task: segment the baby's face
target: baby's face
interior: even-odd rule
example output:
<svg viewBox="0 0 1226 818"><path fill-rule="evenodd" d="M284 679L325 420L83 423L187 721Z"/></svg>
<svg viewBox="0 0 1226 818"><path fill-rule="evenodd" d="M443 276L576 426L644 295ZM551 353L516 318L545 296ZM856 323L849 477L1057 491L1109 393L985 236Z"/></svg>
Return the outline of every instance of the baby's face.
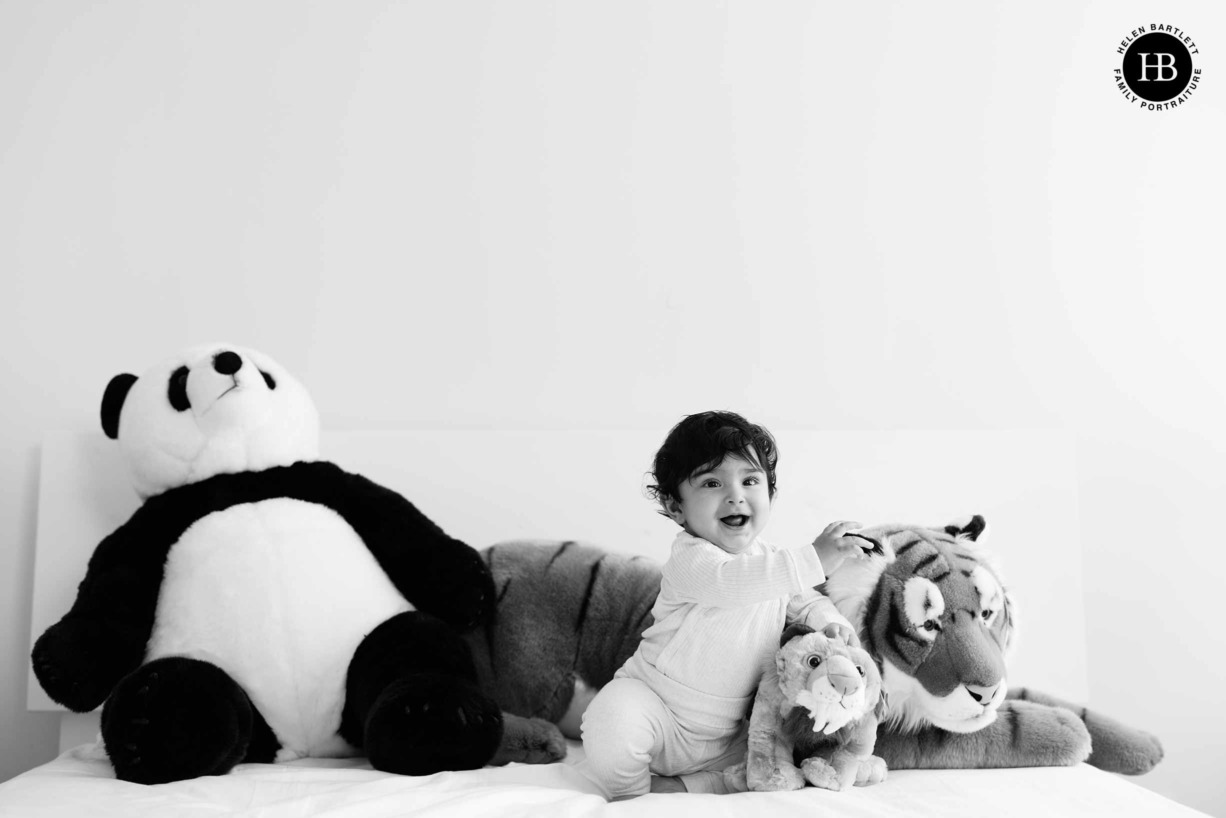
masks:
<svg viewBox="0 0 1226 818"><path fill-rule="evenodd" d="M680 502L669 502L667 508L671 516L691 534L706 539L732 555L742 553L749 547L765 527L769 519L771 507L766 474L762 469L739 457L728 456L713 469L693 475L679 486Z"/></svg>

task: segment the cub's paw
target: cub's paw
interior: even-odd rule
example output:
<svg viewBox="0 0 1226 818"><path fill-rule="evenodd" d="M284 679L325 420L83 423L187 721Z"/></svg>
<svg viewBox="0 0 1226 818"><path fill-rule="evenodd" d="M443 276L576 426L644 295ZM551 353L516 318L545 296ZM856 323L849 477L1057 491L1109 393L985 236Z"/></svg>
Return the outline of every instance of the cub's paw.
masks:
<svg viewBox="0 0 1226 818"><path fill-rule="evenodd" d="M725 788L730 793L736 793L745 792L749 790L747 779L747 765L744 761L722 771Z"/></svg>
<svg viewBox="0 0 1226 818"><path fill-rule="evenodd" d="M840 791L843 787L835 767L825 760L818 757L809 757L802 762L801 769L804 779L814 786L829 790Z"/></svg>
<svg viewBox="0 0 1226 818"><path fill-rule="evenodd" d="M882 782L886 779L888 770L884 759L878 756L871 756L866 759L859 760L855 781L855 786L866 786Z"/></svg>
<svg viewBox="0 0 1226 818"><path fill-rule="evenodd" d="M503 712L503 735L497 751L490 763L495 766L509 763L544 764L560 761L568 754L565 739L556 725L541 718L526 718Z"/></svg>
<svg viewBox="0 0 1226 818"><path fill-rule="evenodd" d="M759 791L790 791L804 788L805 780L800 770L791 764L785 764L771 770L755 789Z"/></svg>

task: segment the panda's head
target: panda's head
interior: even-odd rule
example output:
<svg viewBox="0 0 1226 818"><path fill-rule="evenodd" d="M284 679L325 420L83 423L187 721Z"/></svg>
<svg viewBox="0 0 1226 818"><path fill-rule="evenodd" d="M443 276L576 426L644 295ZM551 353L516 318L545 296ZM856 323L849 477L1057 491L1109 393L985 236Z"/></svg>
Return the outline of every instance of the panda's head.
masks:
<svg viewBox="0 0 1226 818"><path fill-rule="evenodd" d="M260 469L318 458L318 413L306 389L286 370L263 353L231 345L213 344L192 348L157 365L138 377L126 373L113 377L104 394L101 410L102 427L108 436L118 440L135 489L144 498L218 474Z"/></svg>

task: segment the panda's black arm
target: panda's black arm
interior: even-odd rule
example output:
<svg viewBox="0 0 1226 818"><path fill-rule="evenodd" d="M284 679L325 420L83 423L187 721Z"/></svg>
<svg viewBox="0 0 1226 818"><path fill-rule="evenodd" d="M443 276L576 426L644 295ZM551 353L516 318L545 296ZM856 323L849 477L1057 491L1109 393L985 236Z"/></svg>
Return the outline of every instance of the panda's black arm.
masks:
<svg viewBox="0 0 1226 818"><path fill-rule="evenodd" d="M330 463L296 463L287 469L299 473L293 481L303 480L316 501L325 504L340 514L362 539L395 586L416 609L435 616L462 630L468 630L492 616L495 601L493 580L487 565L475 549L447 534L403 496L360 475L349 473Z"/></svg>
<svg viewBox="0 0 1226 818"><path fill-rule="evenodd" d="M170 547L194 517L190 498L170 491L143 504L130 519L101 541L92 555L73 606L63 618L40 636L32 651L33 668L43 688L53 700L77 712L90 711L102 703L118 681L142 662L153 623L166 555Z"/></svg>

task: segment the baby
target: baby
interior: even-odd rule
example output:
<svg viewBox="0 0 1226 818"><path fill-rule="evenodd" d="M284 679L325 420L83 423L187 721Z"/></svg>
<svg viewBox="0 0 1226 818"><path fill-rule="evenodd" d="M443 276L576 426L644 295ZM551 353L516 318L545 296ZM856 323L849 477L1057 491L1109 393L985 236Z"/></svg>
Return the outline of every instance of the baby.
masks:
<svg viewBox="0 0 1226 818"><path fill-rule="evenodd" d="M813 589L847 557L861 553L851 539L840 539L858 523L831 523L814 542L789 551L765 543L758 537L769 520L776 484L777 448L770 432L734 413L717 411L687 416L671 430L654 459L652 491L666 515L681 526L663 569L661 589L653 610L654 624L645 631L637 651L594 698L581 722L587 772L613 801L653 792L727 792L723 770L746 758L746 716L762 671L772 663L785 623L802 623L818 631L835 624L853 640L852 628L830 601Z"/></svg>

